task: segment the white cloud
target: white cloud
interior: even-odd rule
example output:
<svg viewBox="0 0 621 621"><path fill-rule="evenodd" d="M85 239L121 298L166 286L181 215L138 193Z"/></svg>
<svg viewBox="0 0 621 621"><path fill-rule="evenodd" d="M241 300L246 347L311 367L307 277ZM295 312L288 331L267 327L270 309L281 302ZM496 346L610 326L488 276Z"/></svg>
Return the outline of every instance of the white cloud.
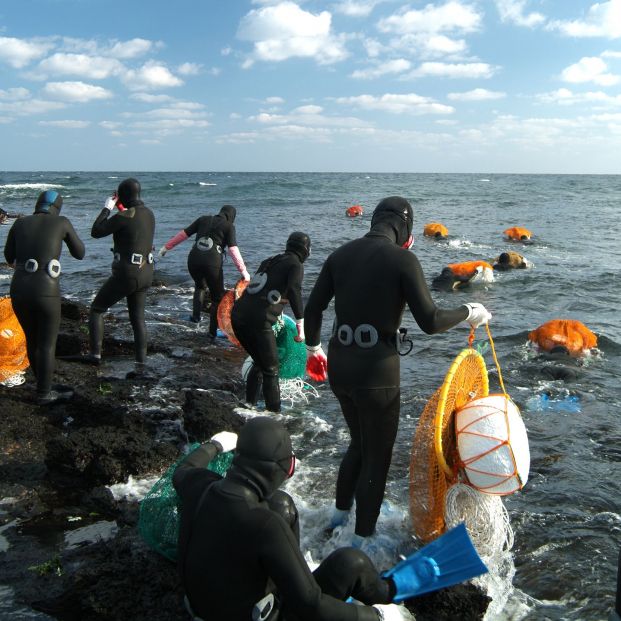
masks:
<svg viewBox="0 0 621 621"><path fill-rule="evenodd" d="M481 22L481 15L472 7L455 0L451 0L440 6L428 4L421 10L410 9L380 20L378 27L381 32L401 34L421 33L436 34L443 32L473 32L479 29Z"/></svg>
<svg viewBox="0 0 621 621"><path fill-rule="evenodd" d="M117 122L109 121L102 121L98 124L103 128L109 130L115 130L121 127L121 123Z"/></svg>
<svg viewBox="0 0 621 621"><path fill-rule="evenodd" d="M538 95L537 98L542 102L557 105L592 104L599 106L604 105L621 105L621 95L612 96L602 91L593 91L576 93L566 88L562 88L555 91Z"/></svg>
<svg viewBox="0 0 621 621"><path fill-rule="evenodd" d="M379 97L371 95L364 95L348 97L341 97L336 99L337 103L354 106L366 110L379 110L399 114L407 113L412 114L450 114L455 111L453 107L438 103L429 98L410 93L411 94L385 94Z"/></svg>
<svg viewBox="0 0 621 621"><path fill-rule="evenodd" d="M174 101L174 98L168 95L164 94L138 93L132 93L129 98L146 103L164 103Z"/></svg>
<svg viewBox="0 0 621 621"><path fill-rule="evenodd" d="M377 5L381 3L384 0L366 0L362 1L358 0L343 0L334 5L334 8L336 12L352 17L367 17Z"/></svg>
<svg viewBox="0 0 621 621"><path fill-rule="evenodd" d="M477 88L466 92L456 93L449 93L447 97L449 100L458 101L472 101L495 100L505 98L507 93L503 92L493 91L481 88Z"/></svg>
<svg viewBox="0 0 621 621"><path fill-rule="evenodd" d="M302 106L295 108L292 112L296 114L300 114L315 115L319 114L324 110L321 106L309 104L309 105Z"/></svg>
<svg viewBox="0 0 621 621"><path fill-rule="evenodd" d="M31 40L25 40L9 37L0 37L0 60L17 69L23 68L31 62L45 55L54 45L49 41L39 40L35 39Z"/></svg>
<svg viewBox="0 0 621 621"><path fill-rule="evenodd" d="M65 108L66 104L60 102L56 102L37 99L30 99L26 100L8 101L9 102L0 101L0 113L16 116L26 116L44 114L51 111Z"/></svg>
<svg viewBox="0 0 621 621"><path fill-rule="evenodd" d="M265 103L271 105L277 105L284 104L285 100L281 97L277 96L270 96L272 97L268 97L265 99Z"/></svg>
<svg viewBox="0 0 621 621"><path fill-rule="evenodd" d="M617 59L621 58L621 51L617 51L607 50L601 54L601 57L608 58L612 58Z"/></svg>
<svg viewBox="0 0 621 621"><path fill-rule="evenodd" d="M201 69L202 65L195 63L187 62L180 65L177 69L178 73L186 76L195 75L199 74Z"/></svg>
<svg viewBox="0 0 621 621"><path fill-rule="evenodd" d="M620 80L619 76L608 73L608 66L600 57L583 57L580 61L564 69L561 74L561 79L566 82L573 83L580 83L591 82L603 86L610 86L618 83Z"/></svg>
<svg viewBox="0 0 621 621"><path fill-rule="evenodd" d="M21 87L17 87L4 90L0 89L0 100L18 101L30 98L30 92L28 89Z"/></svg>
<svg viewBox="0 0 621 621"><path fill-rule="evenodd" d="M79 81L68 81L66 82L48 82L42 91L51 98L69 102L77 102L84 103L90 101L112 98L114 93L102 87L89 84Z"/></svg>
<svg viewBox="0 0 621 621"><path fill-rule="evenodd" d="M394 74L401 73L410 69L411 65L410 61L403 59L394 59L363 70L357 70L352 73L350 77L357 79L373 79L388 74Z"/></svg>
<svg viewBox="0 0 621 621"><path fill-rule="evenodd" d="M525 7L528 0L495 0L498 11L503 22L508 22L513 23L519 26L532 27L542 24L547 19L542 14L535 12L525 14Z"/></svg>
<svg viewBox="0 0 621 621"><path fill-rule="evenodd" d="M486 79L492 77L495 72L495 67L486 63L455 63L433 62L424 62L419 67L409 74L403 77L406 79L411 78L430 77L469 78Z"/></svg>
<svg viewBox="0 0 621 621"><path fill-rule="evenodd" d="M184 82L169 71L166 66L156 61L148 61L143 66L136 70L128 70L122 77L123 82L131 90L146 90L181 86Z"/></svg>
<svg viewBox="0 0 621 621"><path fill-rule="evenodd" d="M124 66L117 59L100 56L91 56L83 54L79 54L55 53L39 63L37 73L44 76L49 75L69 75L98 80L105 79L112 75L119 74L124 71Z"/></svg>
<svg viewBox="0 0 621 621"><path fill-rule="evenodd" d="M150 51L155 47L160 47L161 44L152 42L152 41L140 38L135 38L130 40L121 42L116 42L108 49L108 54L116 58L129 59L144 55Z"/></svg>
<svg viewBox="0 0 621 621"><path fill-rule="evenodd" d="M311 127L315 128L326 127L337 127L342 128L363 127L368 126L368 123L357 118L353 117L329 116L320 114L324 110L319 106L308 105L296 108L289 114L272 114L263 112L255 116L251 116L248 120L252 122L256 122L262 125L275 126L280 126Z"/></svg>
<svg viewBox="0 0 621 621"><path fill-rule="evenodd" d="M343 36L336 36L331 33L331 14L325 10L316 15L304 10L292 2L286 1L278 4L251 11L241 20L237 35L239 39L254 42L254 51L244 64L244 68L249 68L256 61L280 62L293 57L312 58L321 64L335 63L347 57Z"/></svg>
<svg viewBox="0 0 621 621"><path fill-rule="evenodd" d="M566 35L574 37L594 37L617 38L621 37L621 0L607 0L609 1L594 4L590 7L586 16L583 20L555 20L549 24L549 28L553 30L557 30Z"/></svg>
<svg viewBox="0 0 621 621"><path fill-rule="evenodd" d="M149 121L138 121L132 124L132 127L139 129L152 130L179 130L195 128L207 128L210 124L207 120L191 119L185 119L165 119Z"/></svg>
<svg viewBox="0 0 621 621"><path fill-rule="evenodd" d="M87 127L90 125L90 121L78 120L57 120L53 121L39 121L39 125L56 127L68 129L82 129Z"/></svg>

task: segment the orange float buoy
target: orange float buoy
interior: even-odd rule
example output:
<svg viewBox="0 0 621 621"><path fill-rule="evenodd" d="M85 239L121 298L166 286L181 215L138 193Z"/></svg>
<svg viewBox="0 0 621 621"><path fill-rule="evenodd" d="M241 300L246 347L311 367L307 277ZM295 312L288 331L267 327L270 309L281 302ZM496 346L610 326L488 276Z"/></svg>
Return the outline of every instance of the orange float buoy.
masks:
<svg viewBox="0 0 621 621"><path fill-rule="evenodd" d="M239 280L233 289L226 292L219 304L217 312L218 327L225 333L230 342L236 346L241 346L233 331L231 320L231 312L235 301L241 296L248 284L249 281Z"/></svg>
<svg viewBox="0 0 621 621"><path fill-rule="evenodd" d="M27 355L26 338L23 330L13 310L10 297L2 297L0 300L0 383L7 380L21 372L29 366L29 361Z"/></svg>
<svg viewBox="0 0 621 621"><path fill-rule="evenodd" d="M490 274L492 275L491 280L493 280L493 268L488 262L482 261L471 261L459 263L449 264L447 267L453 272L453 274L457 277L465 279L469 279L473 277L478 273L482 273L486 275Z"/></svg>
<svg viewBox="0 0 621 621"><path fill-rule="evenodd" d="M423 235L429 237L433 237L438 239L442 239L448 237L448 231L447 227L440 223L433 222L425 225Z"/></svg>
<svg viewBox="0 0 621 621"><path fill-rule="evenodd" d="M362 206L358 205L353 205L346 209L346 215L350 217L354 217L359 216L363 214L363 210Z"/></svg>
<svg viewBox="0 0 621 621"><path fill-rule="evenodd" d="M516 241L529 241L533 233L527 229L523 227L516 226L506 229L503 233L508 239Z"/></svg>
<svg viewBox="0 0 621 621"><path fill-rule="evenodd" d="M592 332L581 322L577 320L556 319L548 321L529 333L528 337L530 341L534 342L543 350L549 352L557 348L564 348L571 356L578 356L582 355L592 348L597 347L597 336Z"/></svg>

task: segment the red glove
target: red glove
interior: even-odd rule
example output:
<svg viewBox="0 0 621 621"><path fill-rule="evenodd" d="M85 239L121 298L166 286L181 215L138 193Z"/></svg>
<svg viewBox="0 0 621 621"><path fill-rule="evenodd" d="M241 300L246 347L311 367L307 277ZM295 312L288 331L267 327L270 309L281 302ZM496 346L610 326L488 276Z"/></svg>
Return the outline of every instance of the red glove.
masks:
<svg viewBox="0 0 621 621"><path fill-rule="evenodd" d="M315 381L325 381L327 378L327 370L328 366L327 357L320 344L315 346L307 346L307 358L306 371L308 376Z"/></svg>

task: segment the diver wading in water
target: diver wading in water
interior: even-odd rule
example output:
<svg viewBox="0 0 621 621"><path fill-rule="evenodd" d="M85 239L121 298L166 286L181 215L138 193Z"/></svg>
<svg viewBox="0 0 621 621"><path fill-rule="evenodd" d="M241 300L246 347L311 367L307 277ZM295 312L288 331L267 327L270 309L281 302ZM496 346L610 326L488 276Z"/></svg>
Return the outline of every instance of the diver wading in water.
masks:
<svg viewBox="0 0 621 621"><path fill-rule="evenodd" d="M157 253L162 257L178 244L196 234L196 240L188 256L188 270L195 283L193 302L193 310L190 320L196 323L200 322L202 309L207 288L209 288L211 303L209 333L214 338L217 333L217 308L225 293L223 271L223 256L227 249L242 278L246 281L250 279L237 244L235 227L236 209L230 205L224 205L217 216L202 216L174 236Z"/></svg>
<svg viewBox="0 0 621 621"><path fill-rule="evenodd" d="M260 621L398 621L411 618L405 609L390 603L400 590L393 578L381 578L372 562L362 551L351 548L341 548L330 554L312 574L300 550L298 511L291 497L278 487L295 472L295 459L289 435L282 423L269 417L255 417L246 422L237 438L232 432L221 432L187 456L174 473L173 484L181 500L181 519L179 535L179 570L186 595L186 606L195 620ZM225 478L205 468L219 451L235 449L236 453ZM365 604L361 606L344 603L350 596Z"/></svg>
<svg viewBox="0 0 621 621"><path fill-rule="evenodd" d="M397 335L406 303L420 328L427 334L443 332L465 320L475 327L487 322L491 316L481 304L467 304L452 310L440 310L432 299L418 258L411 252L413 213L409 201L397 196L382 199L373 213L370 231L363 237L345 244L332 253L325 262L305 308L305 326L309 366L326 367L331 388L339 402L351 436L350 443L340 466L336 488L336 507L331 527L344 523L355 498L356 506L355 544L360 545L363 538L373 534L380 510L398 426L400 410L400 363ZM335 298L335 321L326 361L320 342L322 316L331 299Z"/></svg>
<svg viewBox="0 0 621 621"><path fill-rule="evenodd" d="M56 191L48 190L39 195L33 215L17 219L9 231L4 250L6 261L16 267L11 283L10 294L13 308L26 336L28 358L37 383L37 402L42 405L73 396L73 390L64 386L52 386L52 377L54 369L56 343L61 317L60 283L61 265L59 260L63 241L74 258L81 260L85 254L85 248L68 218L59 215L63 199Z"/></svg>
<svg viewBox="0 0 621 621"><path fill-rule="evenodd" d="M246 401L252 405L256 405L262 388L266 409L278 413L281 408L279 377L279 361L275 335L272 328L288 302L296 320L297 332L296 341L304 341L303 318L304 310L301 293L304 271L303 264L310 254L311 248L310 238L304 232L293 232L287 240L285 252L264 260L241 296L234 304L231 314L231 322L235 335L243 347L252 358L253 362L246 379Z"/></svg>
<svg viewBox="0 0 621 621"><path fill-rule="evenodd" d="M129 178L118 184L118 195L107 198L104 207L92 226L91 235L95 238L102 238L112 234L114 240L112 274L100 289L92 303L89 318L89 331L90 353L82 360L99 365L101 358L104 329L103 313L120 300L126 298L130 322L133 330L136 363L146 362L147 346L147 334L144 312L147 290L151 286L154 270L152 250L155 225L155 219L152 211L145 206L140 197L141 187L137 179ZM119 210L117 214L111 215L115 206Z"/></svg>

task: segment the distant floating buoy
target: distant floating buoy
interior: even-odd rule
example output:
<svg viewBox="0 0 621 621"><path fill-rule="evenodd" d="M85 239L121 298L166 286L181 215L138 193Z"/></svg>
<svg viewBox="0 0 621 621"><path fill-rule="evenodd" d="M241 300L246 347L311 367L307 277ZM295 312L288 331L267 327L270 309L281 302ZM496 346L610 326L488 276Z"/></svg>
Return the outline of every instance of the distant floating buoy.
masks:
<svg viewBox="0 0 621 621"><path fill-rule="evenodd" d="M440 223L433 222L425 225L423 234L428 237L432 237L438 239L443 239L448 237L448 231L447 227Z"/></svg>
<svg viewBox="0 0 621 621"><path fill-rule="evenodd" d="M555 319L548 321L529 333L528 338L546 352L564 352L574 356L579 356L585 354L589 350L597 346L597 336L581 322L576 320Z"/></svg>
<svg viewBox="0 0 621 621"><path fill-rule="evenodd" d="M350 217L354 217L359 216L363 214L363 210L362 206L358 205L353 205L346 209L346 215Z"/></svg>
<svg viewBox="0 0 621 621"><path fill-rule="evenodd" d="M494 279L492 266L488 262L482 261L471 261L459 263L448 264L448 267L456 278L466 279L472 282L476 281L489 282L493 282Z"/></svg>
<svg viewBox="0 0 621 621"><path fill-rule="evenodd" d="M506 229L503 233L507 239L515 241L526 241L531 240L532 232L527 229L523 227L516 226Z"/></svg>

